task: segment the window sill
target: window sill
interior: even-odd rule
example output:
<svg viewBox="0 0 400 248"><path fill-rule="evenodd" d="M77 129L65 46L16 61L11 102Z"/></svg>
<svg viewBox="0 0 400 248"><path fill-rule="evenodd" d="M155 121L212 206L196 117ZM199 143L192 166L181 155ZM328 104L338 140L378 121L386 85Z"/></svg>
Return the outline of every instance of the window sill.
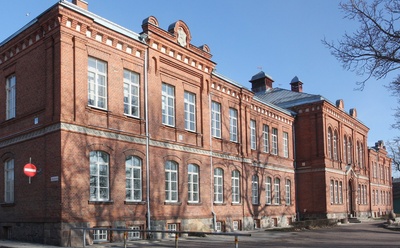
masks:
<svg viewBox="0 0 400 248"><path fill-rule="evenodd" d="M191 206L195 206L202 205L202 202L188 202L187 205Z"/></svg>
<svg viewBox="0 0 400 248"><path fill-rule="evenodd" d="M144 201L124 201L124 204L127 205L144 205L147 203Z"/></svg>
<svg viewBox="0 0 400 248"><path fill-rule="evenodd" d="M179 206L183 204L180 202L164 202L164 205L175 205Z"/></svg>
<svg viewBox="0 0 400 248"><path fill-rule="evenodd" d="M238 202L240 203L231 203L232 206L242 206L242 203Z"/></svg>
<svg viewBox="0 0 400 248"><path fill-rule="evenodd" d="M228 205L224 202L218 203L214 202L213 205L218 206L225 206Z"/></svg>
<svg viewBox="0 0 400 248"><path fill-rule="evenodd" d="M13 203L0 203L0 206L3 207L12 207L16 205L15 202L11 202Z"/></svg>
<svg viewBox="0 0 400 248"><path fill-rule="evenodd" d="M109 205L114 204L114 201L111 200L107 201L98 201L90 200L89 199L88 204L95 205Z"/></svg>

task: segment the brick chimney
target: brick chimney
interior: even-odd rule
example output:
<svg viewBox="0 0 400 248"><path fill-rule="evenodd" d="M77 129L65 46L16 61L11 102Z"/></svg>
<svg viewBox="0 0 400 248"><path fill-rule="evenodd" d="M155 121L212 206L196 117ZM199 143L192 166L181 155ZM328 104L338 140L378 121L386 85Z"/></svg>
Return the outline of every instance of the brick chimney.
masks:
<svg viewBox="0 0 400 248"><path fill-rule="evenodd" d="M298 92L303 92L303 88L302 87L303 83L299 80L297 76L295 76L291 81L290 86L291 84L291 91Z"/></svg>
<svg viewBox="0 0 400 248"><path fill-rule="evenodd" d="M252 84L252 88L250 89L254 92L264 92L270 89L272 89L272 84L274 81L270 76L266 74L262 71L260 71L260 72L253 76L249 82L253 83Z"/></svg>
<svg viewBox="0 0 400 248"><path fill-rule="evenodd" d="M82 0L72 0L72 3L79 7L83 9L88 10L88 3L86 1Z"/></svg>

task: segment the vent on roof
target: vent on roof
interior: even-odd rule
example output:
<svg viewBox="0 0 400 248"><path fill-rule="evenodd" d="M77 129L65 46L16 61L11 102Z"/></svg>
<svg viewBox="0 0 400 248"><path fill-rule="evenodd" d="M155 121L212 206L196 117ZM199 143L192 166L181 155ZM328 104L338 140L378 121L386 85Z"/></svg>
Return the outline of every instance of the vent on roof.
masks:
<svg viewBox="0 0 400 248"><path fill-rule="evenodd" d="M294 92L301 92L299 93L303 92L303 88L302 87L303 83L299 80L297 76L295 76L292 80L290 84L291 86L291 90Z"/></svg>
<svg viewBox="0 0 400 248"><path fill-rule="evenodd" d="M260 72L253 76L249 82L253 83L252 84L252 88L251 88L253 92L264 92L269 89L272 89L272 83L274 82L272 78L270 76L266 74L262 71L260 71Z"/></svg>

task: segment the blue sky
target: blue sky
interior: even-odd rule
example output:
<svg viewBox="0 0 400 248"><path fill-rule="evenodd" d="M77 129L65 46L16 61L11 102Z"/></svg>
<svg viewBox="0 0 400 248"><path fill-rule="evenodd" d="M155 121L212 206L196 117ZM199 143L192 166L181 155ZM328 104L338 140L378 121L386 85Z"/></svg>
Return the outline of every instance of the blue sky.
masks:
<svg viewBox="0 0 400 248"><path fill-rule="evenodd" d="M142 21L149 16L156 16L162 29L167 29L170 24L182 19L189 27L192 37L191 43L196 46L206 44L210 47L213 61L217 63L217 71L250 89L249 79L261 69L274 79L274 87L290 89L290 80L296 75L304 83L303 88L305 93L319 94L333 102L343 98L346 112L351 108L357 108L358 118L369 128L368 145L372 147L377 140L387 141L399 135L399 131L389 128L394 121L394 109L397 105L396 98L383 86L388 84L394 75L378 81L370 80L363 91L356 91L356 83L364 78L344 69L320 41L325 37L329 40L339 40L345 32L351 33L358 27L357 23L343 18L344 14L339 8L340 1L330 0L217 0L192 1L188 0L154 0L150 1L114 0L87 0L90 11L140 34ZM58 1L54 0L20 0L10 1L2 7L0 38L1 42Z"/></svg>

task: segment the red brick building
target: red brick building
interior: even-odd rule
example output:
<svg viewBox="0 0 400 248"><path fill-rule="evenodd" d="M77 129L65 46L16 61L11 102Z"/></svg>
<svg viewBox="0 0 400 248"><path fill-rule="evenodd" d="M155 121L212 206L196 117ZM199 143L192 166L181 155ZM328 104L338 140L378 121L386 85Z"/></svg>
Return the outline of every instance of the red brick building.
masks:
<svg viewBox="0 0 400 248"><path fill-rule="evenodd" d="M375 210L371 207L370 154L366 145L368 128L356 119L355 110L349 115L343 111L343 102L335 105L319 96L319 100L303 101L305 96L316 97L302 93L301 82L294 82L292 89L282 102L272 101L274 93L282 89L272 87L273 79L262 72L252 77L252 90L216 72L210 49L207 45L197 46L191 44L192 33L183 21L174 22L165 30L160 27L156 18L151 16L143 21L141 34L136 33L89 12L87 3L81 0L59 2L0 44L0 95L0 133L0 157L5 169L0 171L2 199L0 206L0 237L65 246L69 240L69 230L73 227L102 227L142 229L204 231L230 231L288 225L297 218L343 218L351 214L364 218L377 210L381 214L392 208L390 203ZM115 238L107 231L96 231L88 237L89 243ZM23 166L30 162L36 165L39 174L30 179L24 175ZM380 159L379 165L391 165L382 147L372 149ZM391 191L390 185L374 181L372 192ZM357 186L361 185L367 203L359 206ZM350 153L352 160L347 161L341 151ZM141 238L139 233L132 232L130 238ZM356 150L363 160L356 160Z"/></svg>

